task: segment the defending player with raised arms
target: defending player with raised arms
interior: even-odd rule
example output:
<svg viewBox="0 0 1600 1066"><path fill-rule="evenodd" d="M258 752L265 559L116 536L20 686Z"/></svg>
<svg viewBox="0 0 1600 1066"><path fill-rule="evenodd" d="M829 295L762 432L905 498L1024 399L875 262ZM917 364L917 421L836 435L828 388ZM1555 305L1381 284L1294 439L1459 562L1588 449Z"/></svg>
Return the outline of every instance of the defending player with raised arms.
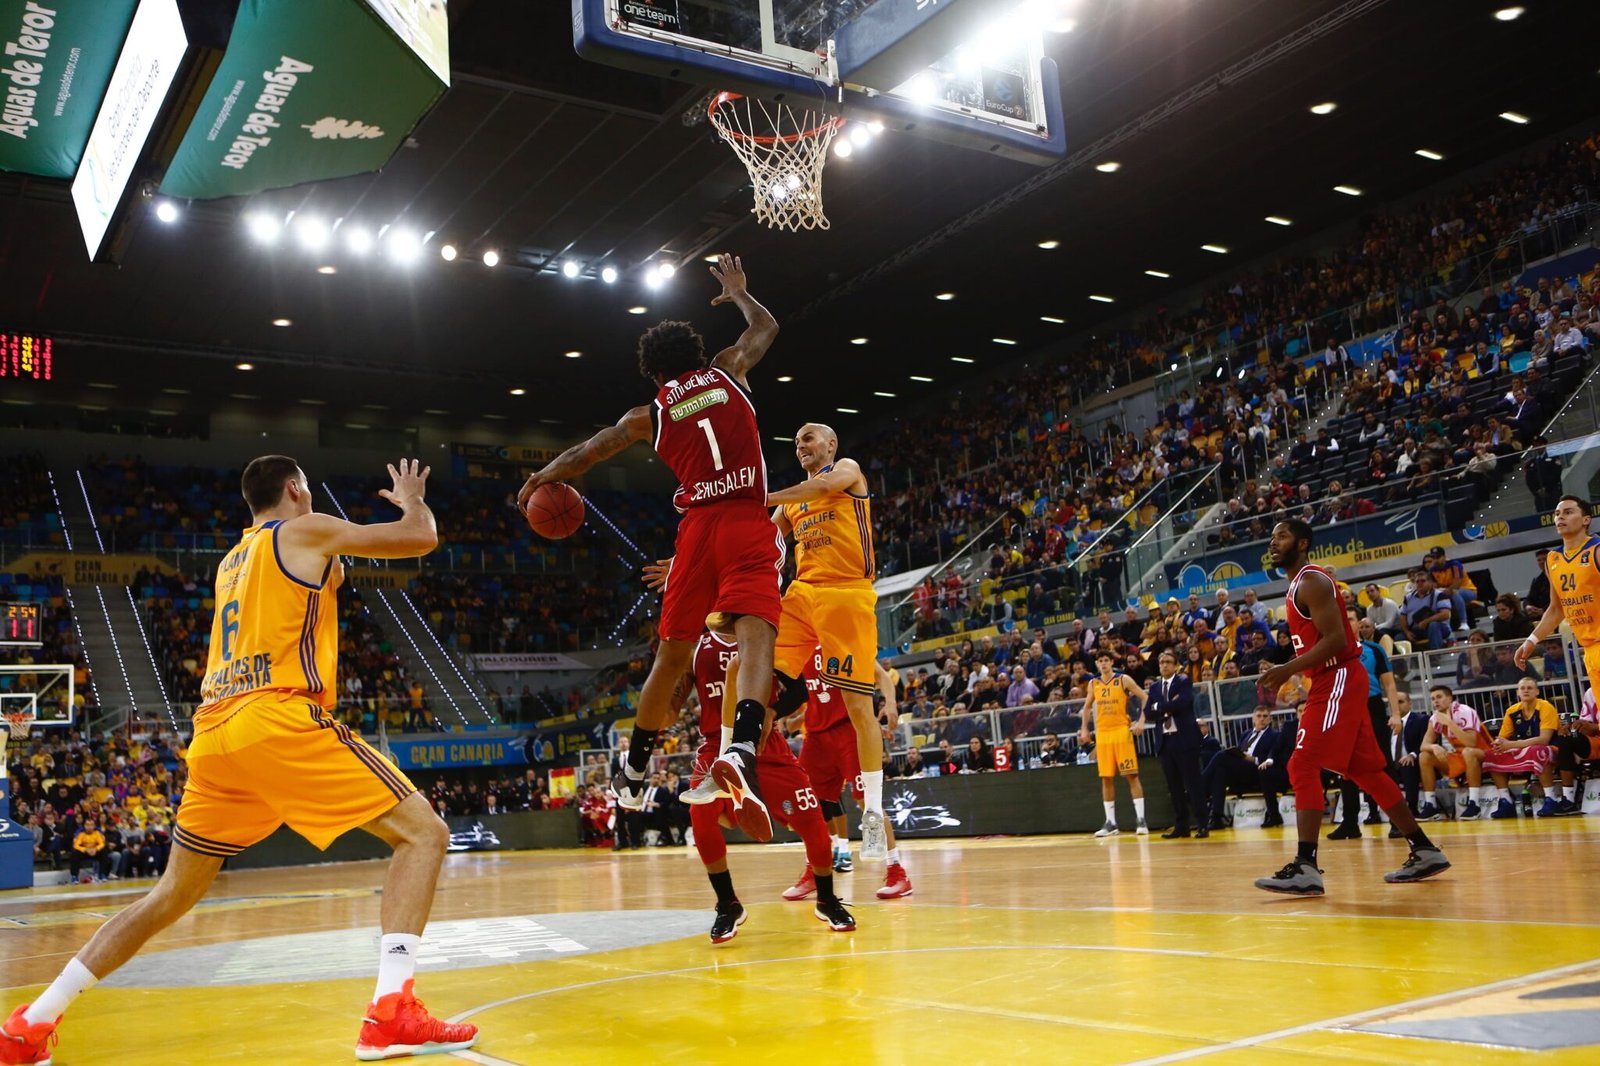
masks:
<svg viewBox="0 0 1600 1066"><path fill-rule="evenodd" d="M888 846L883 809L883 736L875 709L877 642L875 575L869 486L857 462L838 456L838 435L827 425L808 423L795 436L796 456L807 475L806 480L766 496L781 536L795 536L796 575L784 594L773 665L782 688L775 712L784 718L803 707L808 693L802 675L819 645L822 649L822 680L841 692L854 729L863 787L862 859L886 862Z"/></svg>
<svg viewBox="0 0 1600 1066"><path fill-rule="evenodd" d="M541 484L573 478L636 442L648 440L679 482L672 501L681 514L674 555L665 574L658 650L641 693L627 764L612 780L621 807L640 809L647 770L659 733L675 720L674 690L689 669L708 614L729 617L740 648L740 692L768 694L772 687L772 652L781 607L780 578L785 546L774 534L766 509L766 468L746 374L763 358L778 333L778 322L748 292L741 260L724 254L710 270L723 289L711 304L733 303L745 314L746 328L734 344L707 360L701 336L686 322L662 322L639 338L639 369L658 389L653 403L632 408L615 424L568 450L527 479L517 497L520 508ZM716 778L732 794L740 827L755 840L771 839L770 817L753 786L755 753L767 716L761 697L739 701L732 747L712 768Z"/></svg>
<svg viewBox="0 0 1600 1066"><path fill-rule="evenodd" d="M338 634L336 591L343 580L342 554L392 559L419 557L438 545L434 516L423 499L429 470L414 459L387 467L394 485L378 494L402 510L398 521L360 525L312 510L312 488L294 458L269 454L247 464L240 483L253 523L220 562L204 686L187 759L189 777L172 835L174 845L166 873L151 892L107 921L36 1000L15 1009L0 1033L0 1063L47 1063L60 1015L75 998L129 960L149 939L189 911L210 887L223 862L286 824L320 849L358 826L394 847L382 894L378 980L355 1047L356 1058L366 1061L467 1049L476 1041L477 1027L432 1018L412 991L417 954L449 836L444 823L401 771L334 717Z"/></svg>
<svg viewBox="0 0 1600 1066"><path fill-rule="evenodd" d="M1385 773L1386 757L1377 740L1367 705L1368 678L1341 594L1331 573L1308 561L1315 533L1308 523L1293 518L1276 524L1269 545L1270 560L1290 577L1285 603L1295 657L1262 673L1260 684L1270 692L1301 672L1312 683L1299 723L1297 742L1287 770L1296 801L1298 847L1296 856L1273 876L1256 879L1256 887L1283 894L1324 895L1323 871L1316 866L1319 833L1325 802L1320 771L1326 769L1341 774L1372 797L1410 844L1410 855L1400 869L1384 874L1389 883L1411 882L1438 875L1451 864L1418 825L1396 783Z"/></svg>

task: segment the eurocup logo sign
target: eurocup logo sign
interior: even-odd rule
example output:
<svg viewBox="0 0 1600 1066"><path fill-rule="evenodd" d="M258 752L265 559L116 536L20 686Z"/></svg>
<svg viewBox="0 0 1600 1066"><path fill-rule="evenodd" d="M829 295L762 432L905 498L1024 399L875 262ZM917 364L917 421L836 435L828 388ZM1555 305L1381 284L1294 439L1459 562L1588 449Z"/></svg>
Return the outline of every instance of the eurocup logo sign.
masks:
<svg viewBox="0 0 1600 1066"><path fill-rule="evenodd" d="M920 805L916 794L910 788L901 787L887 798L886 810L897 832L913 833L930 831L935 829L960 826L961 822L943 805Z"/></svg>

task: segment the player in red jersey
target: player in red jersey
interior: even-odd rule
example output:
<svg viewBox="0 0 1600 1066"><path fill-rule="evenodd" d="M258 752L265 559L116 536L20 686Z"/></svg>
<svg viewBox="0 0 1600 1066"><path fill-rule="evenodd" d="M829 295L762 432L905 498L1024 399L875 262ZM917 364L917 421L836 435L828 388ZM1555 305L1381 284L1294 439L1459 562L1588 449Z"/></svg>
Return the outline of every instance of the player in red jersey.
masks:
<svg viewBox="0 0 1600 1066"><path fill-rule="evenodd" d="M805 733L799 760L821 801L823 815L834 828L836 838L844 841L844 859L848 863L848 826L842 805L843 788L848 783L859 808L863 798L863 785L854 724L845 706L842 692L825 682L821 646L804 672L808 700L802 713ZM875 894L882 900L910 896L914 890L901 860L891 827L885 818L888 851L885 881ZM816 889L813 868L808 866L797 883L782 894L790 901L807 900ZM893 685L886 671L878 664L879 689L892 712L894 705Z"/></svg>
<svg viewBox="0 0 1600 1066"><path fill-rule="evenodd" d="M646 773L657 737L675 719L674 689L690 668L694 649L711 612L729 617L742 649L740 691L765 694L771 691L774 641L781 611L780 578L785 549L766 512L766 468L747 377L777 336L778 322L748 294L741 260L724 254L710 271L723 287L711 304L734 303L745 315L747 327L735 343L707 361L701 336L686 322L662 322L639 338L639 370L659 388L653 404L632 408L614 425L569 449L527 480L517 496L520 508L540 485L573 478L638 441L648 440L679 481L673 504L683 515L676 535L676 549L665 583L657 654L641 693L627 764L612 781L620 806L637 811L642 805ZM762 700L743 700L735 719L734 755L717 760L716 778L732 796L739 826L755 840L771 839L769 812L752 787L754 754L767 718Z"/></svg>
<svg viewBox="0 0 1600 1066"><path fill-rule="evenodd" d="M778 730L770 730L755 761L774 816L802 838L817 891L816 916L836 931L854 931L855 920L834 892L828 831L813 785ZM697 753L692 783L700 786L723 747L724 733L731 737L731 726L723 726L723 709L730 694L737 696L738 646L723 635L707 631L697 644L693 660L693 679L699 695L702 744ZM734 890L722 828L730 825L735 812L731 798L689 806L695 844L718 900L710 938L715 945L732 939L747 915Z"/></svg>
<svg viewBox="0 0 1600 1066"><path fill-rule="evenodd" d="M1368 677L1335 578L1324 568L1308 563L1315 532L1309 524L1293 518L1276 524L1268 547L1272 562L1291 578L1285 601L1295 658L1262 673L1261 685L1271 692L1302 671L1312 686L1300 718L1297 741L1287 772L1296 797L1298 844L1297 856L1273 876L1255 880L1256 887L1285 894L1323 895L1322 871L1316 865L1318 838L1325 803L1320 770L1338 772L1373 797L1410 844L1411 853L1400 869L1384 874L1388 883L1419 881L1448 869L1451 863L1420 829L1393 780L1385 772L1386 759L1376 739L1367 707Z"/></svg>

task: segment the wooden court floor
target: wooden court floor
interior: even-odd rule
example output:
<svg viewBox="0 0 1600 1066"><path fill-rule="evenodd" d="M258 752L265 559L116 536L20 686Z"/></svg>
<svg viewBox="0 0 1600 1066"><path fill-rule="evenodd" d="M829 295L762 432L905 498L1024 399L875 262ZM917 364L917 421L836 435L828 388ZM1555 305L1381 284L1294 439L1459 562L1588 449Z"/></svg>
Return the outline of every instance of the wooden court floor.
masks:
<svg viewBox="0 0 1600 1066"><path fill-rule="evenodd" d="M1600 910L1595 903L1599 818L1454 824L1433 827L1456 867L1432 883L1388 887L1380 878L1405 852L1372 828L1366 840L1322 845L1330 895L1312 900L1267 896L1250 883L1282 864L1291 847L1282 830L1223 832L1209 841L1071 837L922 842L905 848L917 894L905 900L877 902L878 870L862 865L840 880L861 924L854 934L832 934L801 905L777 897L803 866L796 847L735 848L731 867L751 918L734 942L714 948L707 941L712 895L691 849L458 854L447 859L419 977L419 993L437 1015L474 1021L484 1030L478 1048L457 1057L479 1063L864 1063L1251 1063L1568 1064L1600 1062ZM62 1027L58 1064L349 1062L362 1006L370 994L382 863L225 873L205 903L121 973L80 999ZM0 892L0 981L6 1006L35 994L102 919L138 895L139 883Z"/></svg>

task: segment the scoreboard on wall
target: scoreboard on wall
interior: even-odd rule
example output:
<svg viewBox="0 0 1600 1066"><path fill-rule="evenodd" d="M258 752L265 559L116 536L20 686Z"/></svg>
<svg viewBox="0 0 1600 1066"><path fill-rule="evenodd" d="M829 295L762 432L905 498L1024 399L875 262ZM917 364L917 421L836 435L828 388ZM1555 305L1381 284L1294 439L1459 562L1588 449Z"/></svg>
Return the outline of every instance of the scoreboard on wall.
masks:
<svg viewBox="0 0 1600 1066"><path fill-rule="evenodd" d="M19 645L30 646L42 643L41 611L38 603L5 602L0 604L0 646Z"/></svg>
<svg viewBox="0 0 1600 1066"><path fill-rule="evenodd" d="M0 379L29 379L45 381L54 380L54 355L52 338L43 336L18 333L0 333Z"/></svg>

